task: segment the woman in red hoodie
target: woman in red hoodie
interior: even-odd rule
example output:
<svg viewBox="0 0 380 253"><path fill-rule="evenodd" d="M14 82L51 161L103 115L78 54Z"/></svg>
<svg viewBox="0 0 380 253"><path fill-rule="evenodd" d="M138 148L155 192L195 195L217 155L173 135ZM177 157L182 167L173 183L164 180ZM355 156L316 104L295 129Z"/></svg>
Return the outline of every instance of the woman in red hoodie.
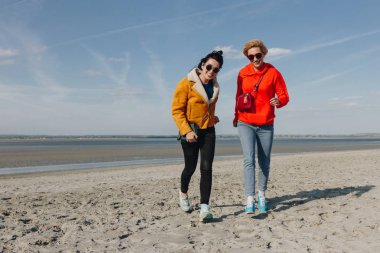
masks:
<svg viewBox="0 0 380 253"><path fill-rule="evenodd" d="M268 50L261 40L254 39L246 43L243 50L243 54L247 57L250 63L241 69L238 76L237 83L235 114L233 124L238 130L244 157L244 189L247 200L245 208L245 213L253 213L255 209L255 147L257 142L258 154L259 171L258 178L258 210L262 212L267 212L267 206L265 196L269 174L271 153L274 131L273 127L275 115L275 107L280 108L288 104L289 98L285 82L280 72L270 64L263 62ZM254 94L250 108L243 109L239 107L239 96L247 93Z"/></svg>

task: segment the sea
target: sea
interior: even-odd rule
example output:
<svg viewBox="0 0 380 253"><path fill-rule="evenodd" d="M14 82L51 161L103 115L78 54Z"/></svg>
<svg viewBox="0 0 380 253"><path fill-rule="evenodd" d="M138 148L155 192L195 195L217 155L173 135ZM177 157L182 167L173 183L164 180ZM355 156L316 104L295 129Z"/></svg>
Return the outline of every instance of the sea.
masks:
<svg viewBox="0 0 380 253"><path fill-rule="evenodd" d="M152 164L164 164L183 163L183 155L180 142L176 140L176 136L0 136L0 175L6 175L89 169L140 166ZM355 150L380 149L380 136L276 136L273 143L272 156L312 152L321 152ZM238 136L217 136L216 145L215 159L242 158L242 150Z"/></svg>

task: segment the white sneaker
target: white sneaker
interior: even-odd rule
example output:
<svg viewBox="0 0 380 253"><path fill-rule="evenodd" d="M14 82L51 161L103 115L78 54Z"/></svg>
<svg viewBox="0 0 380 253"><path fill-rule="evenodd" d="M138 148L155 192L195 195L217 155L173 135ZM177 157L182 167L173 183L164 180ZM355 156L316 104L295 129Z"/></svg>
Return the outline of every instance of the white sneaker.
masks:
<svg viewBox="0 0 380 253"><path fill-rule="evenodd" d="M258 208L260 212L267 212L268 209L266 200L265 196L260 196L259 194L258 199Z"/></svg>
<svg viewBox="0 0 380 253"><path fill-rule="evenodd" d="M182 194L180 190L179 192L179 205L181 209L185 212L190 212L191 210L191 208L189 200L187 193L185 198Z"/></svg>
<svg viewBox="0 0 380 253"><path fill-rule="evenodd" d="M206 204L201 204L200 217L200 221L204 223L211 221L213 219L213 215L209 212L209 206Z"/></svg>

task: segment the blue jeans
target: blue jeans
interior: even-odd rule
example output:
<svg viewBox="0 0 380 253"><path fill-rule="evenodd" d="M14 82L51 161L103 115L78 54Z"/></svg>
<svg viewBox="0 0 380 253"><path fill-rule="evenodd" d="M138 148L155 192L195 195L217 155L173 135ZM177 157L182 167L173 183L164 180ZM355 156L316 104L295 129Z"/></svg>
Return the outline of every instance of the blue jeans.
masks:
<svg viewBox="0 0 380 253"><path fill-rule="evenodd" d="M274 131L273 125L260 126L256 126L252 125L239 121L237 125L239 135L244 157L244 191L246 196L255 196L255 148L257 142L258 154L259 171L258 176L258 189L261 191L266 191L269 174L270 166L270 161L272 145L273 141Z"/></svg>

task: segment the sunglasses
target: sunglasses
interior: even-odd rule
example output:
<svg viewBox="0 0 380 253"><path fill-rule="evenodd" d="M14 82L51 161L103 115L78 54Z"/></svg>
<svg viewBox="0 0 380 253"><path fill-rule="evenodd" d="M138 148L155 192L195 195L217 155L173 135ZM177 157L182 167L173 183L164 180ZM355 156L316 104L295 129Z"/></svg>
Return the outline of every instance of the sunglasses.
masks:
<svg viewBox="0 0 380 253"><path fill-rule="evenodd" d="M252 63L253 60L254 62L255 56L257 60L261 59L263 55L262 53L259 53L250 55L247 56L248 58Z"/></svg>
<svg viewBox="0 0 380 253"><path fill-rule="evenodd" d="M211 64L207 64L209 65L206 65L206 70L209 71L212 69L212 70L216 75L220 70L220 69L216 67L217 68L213 68Z"/></svg>

